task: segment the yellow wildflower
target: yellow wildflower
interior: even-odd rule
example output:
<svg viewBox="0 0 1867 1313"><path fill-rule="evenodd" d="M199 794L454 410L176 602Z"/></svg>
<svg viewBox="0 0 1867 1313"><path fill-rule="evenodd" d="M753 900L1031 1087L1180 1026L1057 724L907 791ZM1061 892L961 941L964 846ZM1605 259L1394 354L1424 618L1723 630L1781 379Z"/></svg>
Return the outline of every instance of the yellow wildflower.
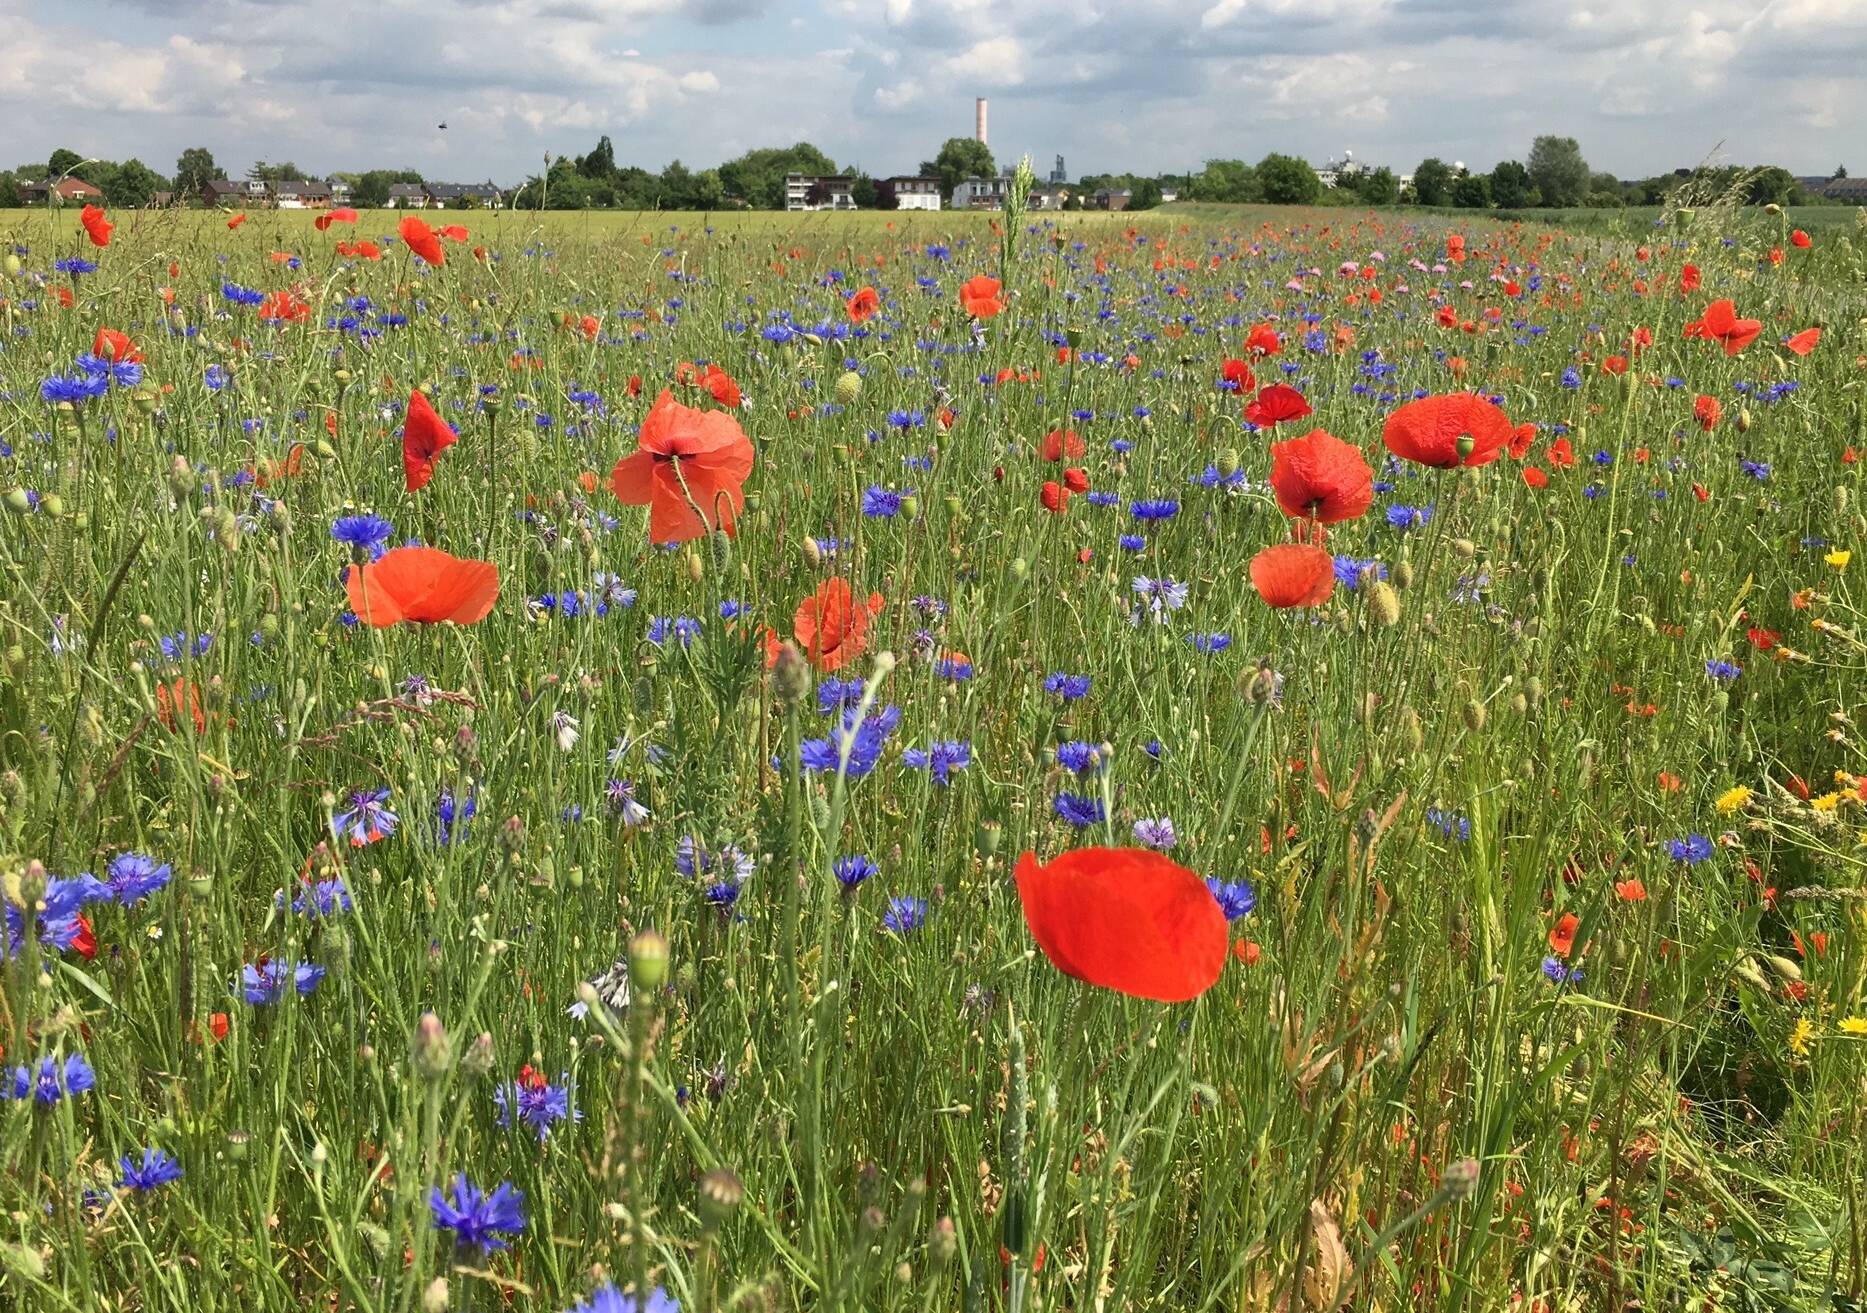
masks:
<svg viewBox="0 0 1867 1313"><path fill-rule="evenodd" d="M1851 559L1851 550L1838 550L1827 553L1824 558L1825 562L1837 569L1844 569L1849 563Z"/></svg>
<svg viewBox="0 0 1867 1313"><path fill-rule="evenodd" d="M1831 792L1812 799L1810 804L1817 812L1832 812L1837 808L1842 796L1837 792Z"/></svg>
<svg viewBox="0 0 1867 1313"><path fill-rule="evenodd" d="M1840 1032L1852 1036L1867 1037L1867 1018L1858 1015L1841 1019L1837 1024Z"/></svg>
<svg viewBox="0 0 1867 1313"><path fill-rule="evenodd" d="M1794 1056L1801 1057L1807 1056L1814 1033L1814 1028L1806 1017L1799 1017L1788 1039L1788 1046Z"/></svg>
<svg viewBox="0 0 1867 1313"><path fill-rule="evenodd" d="M1752 797L1752 791L1745 786L1737 785L1727 790L1719 796L1715 803L1716 810L1722 815L1729 816L1746 806Z"/></svg>

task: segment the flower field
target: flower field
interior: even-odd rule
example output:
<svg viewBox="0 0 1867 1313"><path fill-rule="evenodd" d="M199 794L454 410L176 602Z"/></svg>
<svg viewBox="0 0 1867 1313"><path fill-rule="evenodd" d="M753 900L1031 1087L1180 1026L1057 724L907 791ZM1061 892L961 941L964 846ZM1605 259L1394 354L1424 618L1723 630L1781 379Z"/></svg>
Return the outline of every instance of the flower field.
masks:
<svg viewBox="0 0 1867 1313"><path fill-rule="evenodd" d="M1249 209L1082 216L7 213L0 289L0 1307L39 1310L785 1310L1860 1309L1867 1294L1867 659L1856 593L1867 397L1863 234L1715 204L1618 235L1405 213Z"/></svg>

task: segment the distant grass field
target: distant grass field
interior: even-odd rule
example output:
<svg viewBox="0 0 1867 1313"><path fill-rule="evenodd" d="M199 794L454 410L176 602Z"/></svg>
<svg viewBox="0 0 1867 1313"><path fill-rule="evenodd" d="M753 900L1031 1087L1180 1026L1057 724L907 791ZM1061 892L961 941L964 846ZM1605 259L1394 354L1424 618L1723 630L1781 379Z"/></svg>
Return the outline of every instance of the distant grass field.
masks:
<svg viewBox="0 0 1867 1313"><path fill-rule="evenodd" d="M70 211L0 213L0 1310L202 1313L447 1310L1290 1313L1340 1309L1858 1311L1867 1295L1867 706L1864 243L1803 216L1711 209L1659 229L1394 210L1175 207L1142 215L423 213L466 234L401 231L394 211L317 231L312 212L119 213L105 246Z"/></svg>

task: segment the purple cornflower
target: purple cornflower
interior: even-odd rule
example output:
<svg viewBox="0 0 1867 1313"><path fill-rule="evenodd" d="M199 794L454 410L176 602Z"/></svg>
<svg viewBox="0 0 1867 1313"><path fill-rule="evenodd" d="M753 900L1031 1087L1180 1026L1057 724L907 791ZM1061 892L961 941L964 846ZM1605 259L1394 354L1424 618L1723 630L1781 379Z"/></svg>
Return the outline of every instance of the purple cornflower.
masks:
<svg viewBox="0 0 1867 1313"><path fill-rule="evenodd" d="M133 1154L126 1154L118 1161L122 1175L117 1184L119 1188L147 1192L181 1179L183 1172L178 1162L164 1150L147 1146L142 1152L140 1163Z"/></svg>
<svg viewBox="0 0 1867 1313"><path fill-rule="evenodd" d="M361 514L341 517L334 522L330 532L333 539L352 548L353 554L359 557L366 556L371 560L379 559L384 553L385 546L394 532L394 526L390 521L371 514Z"/></svg>
<svg viewBox="0 0 1867 1313"><path fill-rule="evenodd" d="M911 748L904 751L902 757L903 764L914 769L930 769L935 785L949 786L951 771L967 768L971 763L970 741L945 740L931 742L926 749Z"/></svg>
<svg viewBox="0 0 1867 1313"><path fill-rule="evenodd" d="M870 858L862 854L854 854L836 859L832 867L833 873L845 891L852 892L863 883L877 874L879 868Z"/></svg>
<svg viewBox="0 0 1867 1313"><path fill-rule="evenodd" d="M1062 672L1052 672L1044 682L1044 691L1058 696L1067 702L1079 700L1089 694L1092 678L1088 675L1073 675Z"/></svg>
<svg viewBox="0 0 1867 1313"><path fill-rule="evenodd" d="M882 924L885 931L904 936L920 929L925 921L927 910L926 900L909 895L899 895L890 898L888 910L883 917Z"/></svg>
<svg viewBox="0 0 1867 1313"><path fill-rule="evenodd" d="M1569 966L1554 956L1546 956L1542 963L1542 972L1551 982L1560 986L1565 985L1580 984L1584 977L1584 970L1579 966Z"/></svg>
<svg viewBox="0 0 1867 1313"><path fill-rule="evenodd" d="M1212 892L1228 922L1236 921L1252 912L1256 905L1256 894L1248 881L1224 882L1215 877L1209 877L1205 883Z"/></svg>
<svg viewBox="0 0 1867 1313"><path fill-rule="evenodd" d="M153 858L129 851L112 860L107 869L106 881L112 897L123 907L134 906L150 894L168 885L172 872L169 864L156 864Z"/></svg>
<svg viewBox="0 0 1867 1313"><path fill-rule="evenodd" d="M1143 847L1163 852L1171 850L1177 844L1177 835L1171 817L1163 816L1158 818L1140 818L1133 823L1132 832L1135 841Z"/></svg>
<svg viewBox="0 0 1867 1313"><path fill-rule="evenodd" d="M553 1085L528 1065L522 1069L517 1080L496 1087L493 1098L497 1108L497 1124L503 1128L510 1126L515 1114L518 1121L536 1132L541 1143L547 1140L554 1125L567 1117L574 1122L583 1120L583 1114L571 1104L573 1089L566 1075L560 1075L560 1085Z"/></svg>
<svg viewBox="0 0 1867 1313"><path fill-rule="evenodd" d="M1676 838L1668 841L1665 847L1672 860L1689 865L1695 865L1711 858L1714 851L1713 843L1705 836L1695 833L1691 833L1682 839Z"/></svg>
<svg viewBox="0 0 1867 1313"><path fill-rule="evenodd" d="M497 1233L516 1235L524 1230L523 1194L507 1182L502 1182L488 1195L462 1174L454 1179L450 1196L444 1196L438 1186L432 1189L429 1202L435 1229L453 1233L456 1246L461 1249L477 1249L482 1255L507 1247L507 1241Z"/></svg>
<svg viewBox="0 0 1867 1313"><path fill-rule="evenodd" d="M657 1286L650 1291L645 1305L635 1293L623 1293L615 1284L606 1282L594 1291L589 1301L578 1301L565 1313L680 1313L680 1305L664 1288Z"/></svg>
<svg viewBox="0 0 1867 1313"><path fill-rule="evenodd" d="M332 823L335 831L340 837L348 832L352 846L361 847L393 835L399 820L386 806L391 790L383 789L353 791L349 796L350 807L335 816Z"/></svg>
<svg viewBox="0 0 1867 1313"><path fill-rule="evenodd" d="M1103 822L1106 814L1104 804L1100 798L1083 796L1060 791L1053 803L1055 814L1076 828L1085 828Z"/></svg>
<svg viewBox="0 0 1867 1313"><path fill-rule="evenodd" d="M300 996L310 996L325 975L325 968L303 961L292 967L279 960L267 960L258 965L248 964L243 966L241 979L245 1001L251 1006L265 1006L275 1003L282 997L288 980Z"/></svg>

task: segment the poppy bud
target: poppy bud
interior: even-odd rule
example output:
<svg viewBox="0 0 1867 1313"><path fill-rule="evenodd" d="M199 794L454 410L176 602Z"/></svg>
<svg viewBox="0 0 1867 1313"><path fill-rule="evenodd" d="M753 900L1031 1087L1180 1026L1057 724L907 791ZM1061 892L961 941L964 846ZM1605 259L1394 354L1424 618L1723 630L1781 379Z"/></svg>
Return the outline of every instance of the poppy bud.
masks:
<svg viewBox="0 0 1867 1313"><path fill-rule="evenodd" d="M1747 408L1740 408L1735 423L1739 432L1748 432L1752 426L1752 417Z"/></svg>
<svg viewBox="0 0 1867 1313"><path fill-rule="evenodd" d="M461 1062L461 1070L471 1077L482 1078L492 1071L494 1063L494 1048L490 1033L482 1031L471 1043Z"/></svg>
<svg viewBox="0 0 1867 1313"><path fill-rule="evenodd" d="M1240 457L1236 448L1229 447L1222 450L1219 454L1216 465L1221 478L1230 479L1236 474L1240 467Z"/></svg>
<svg viewBox="0 0 1867 1313"><path fill-rule="evenodd" d="M1368 596L1370 613L1382 627L1392 627L1400 618L1400 603L1394 587L1387 582L1378 580L1369 587Z"/></svg>
<svg viewBox="0 0 1867 1313"><path fill-rule="evenodd" d="M822 559L822 552L815 539L810 537L805 537L803 547L803 553L808 562L814 566L820 564Z"/></svg>
<svg viewBox="0 0 1867 1313"><path fill-rule="evenodd" d="M1014 581L1022 583L1029 575L1029 565L1025 558L1021 556L1013 559L1010 567L1010 571Z"/></svg>
<svg viewBox="0 0 1867 1313"><path fill-rule="evenodd" d="M1452 546L1456 554L1462 558L1467 559L1474 558L1476 551L1476 546L1470 539L1460 538L1453 541Z"/></svg>
<svg viewBox="0 0 1867 1313"><path fill-rule="evenodd" d="M770 674L770 685L774 698L779 704L788 708L798 704L808 697L811 689L811 677L808 663L795 643L787 640L780 646Z"/></svg>
<svg viewBox="0 0 1867 1313"><path fill-rule="evenodd" d="M853 403L860 397L863 381L861 375L853 371L847 371L839 376L835 386L835 393L838 400L845 404Z"/></svg>
<svg viewBox="0 0 1867 1313"><path fill-rule="evenodd" d="M178 501L186 500L193 491L196 485L195 474L185 458L178 454L172 460L168 476L169 487L172 494Z"/></svg>
<svg viewBox="0 0 1867 1313"><path fill-rule="evenodd" d="M1411 587L1415 578L1415 570L1410 560L1404 556L1392 570L1392 581L1396 589L1405 589Z"/></svg>
<svg viewBox="0 0 1867 1313"><path fill-rule="evenodd" d="M629 943L630 982L645 995L659 990L666 979L669 960L669 945L665 937L652 929L637 934Z"/></svg>
<svg viewBox="0 0 1867 1313"><path fill-rule="evenodd" d="M19 675L26 667L26 654L22 645L12 644L5 649L5 663L9 674Z"/></svg>
<svg viewBox="0 0 1867 1313"><path fill-rule="evenodd" d="M1476 733L1483 729L1487 720L1487 710L1483 702L1473 697L1466 702L1460 716L1469 731Z"/></svg>
<svg viewBox="0 0 1867 1313"><path fill-rule="evenodd" d="M1779 216L1783 213L1781 205L1772 202L1767 204L1764 208L1765 214L1772 216Z"/></svg>
<svg viewBox="0 0 1867 1313"><path fill-rule="evenodd" d="M1514 693L1510 700L1510 705L1513 711L1520 716L1528 714L1530 705L1527 697L1521 690Z"/></svg>
<svg viewBox="0 0 1867 1313"><path fill-rule="evenodd" d="M4 258L3 262L5 273L9 276L18 276L22 269L22 263L17 253L9 251Z"/></svg>
<svg viewBox="0 0 1867 1313"><path fill-rule="evenodd" d="M452 1048L443 1023L432 1011L421 1014L411 1046L411 1056L417 1070L432 1080L438 1080L445 1075L452 1065Z"/></svg>
<svg viewBox="0 0 1867 1313"><path fill-rule="evenodd" d="M32 501L26 490L21 487L14 487L7 492L4 499L8 509L18 514L26 514L32 510Z"/></svg>
<svg viewBox="0 0 1867 1313"><path fill-rule="evenodd" d="M686 553L684 564L686 572L692 582L698 584L704 577L704 565L699 555L691 550Z"/></svg>
<svg viewBox="0 0 1867 1313"><path fill-rule="evenodd" d="M423 1313L445 1313L449 1306L450 1295L448 1283L444 1277L437 1276L424 1290L421 1301Z"/></svg>

